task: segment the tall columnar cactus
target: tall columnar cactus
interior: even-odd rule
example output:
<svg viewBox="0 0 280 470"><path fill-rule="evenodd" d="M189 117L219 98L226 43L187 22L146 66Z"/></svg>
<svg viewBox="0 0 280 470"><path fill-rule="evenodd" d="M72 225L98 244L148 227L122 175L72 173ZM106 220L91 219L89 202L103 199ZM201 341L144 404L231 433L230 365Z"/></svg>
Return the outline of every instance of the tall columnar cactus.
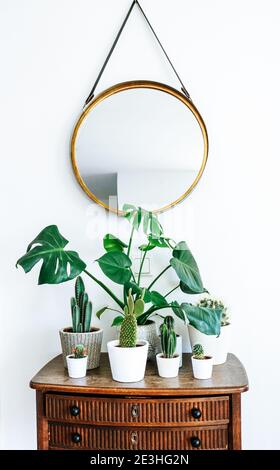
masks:
<svg viewBox="0 0 280 470"><path fill-rule="evenodd" d="M121 327L120 332L119 343L120 347L132 348L136 347L137 337L137 317L143 314L145 309L144 296L144 290L141 297L134 301L130 288L127 298L127 303L124 308L124 318Z"/></svg>
<svg viewBox="0 0 280 470"><path fill-rule="evenodd" d="M71 298L72 323L72 328L73 332L78 333L88 332L90 331L92 312L92 303L88 300L88 295L85 291L85 287L82 279L79 275L76 280L75 287L75 297Z"/></svg>
<svg viewBox="0 0 280 470"><path fill-rule="evenodd" d="M192 349L194 359L204 359L204 351L202 345L198 344L195 344Z"/></svg>
<svg viewBox="0 0 280 470"><path fill-rule="evenodd" d="M175 353L177 340L176 338L176 334L174 330L174 318L171 316L166 316L163 323L160 328L161 332L161 345L163 356L166 358L173 358Z"/></svg>

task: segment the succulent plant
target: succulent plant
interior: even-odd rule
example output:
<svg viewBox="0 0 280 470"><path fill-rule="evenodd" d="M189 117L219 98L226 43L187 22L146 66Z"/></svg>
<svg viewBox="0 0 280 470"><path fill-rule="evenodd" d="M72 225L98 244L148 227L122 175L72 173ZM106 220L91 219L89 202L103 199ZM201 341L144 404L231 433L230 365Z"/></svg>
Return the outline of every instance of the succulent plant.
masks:
<svg viewBox="0 0 280 470"><path fill-rule="evenodd" d="M163 323L160 328L161 334L161 345L162 351L164 358L173 358L176 348L177 341L176 334L174 330L174 318L171 316L166 316Z"/></svg>
<svg viewBox="0 0 280 470"><path fill-rule="evenodd" d="M230 320L228 309L221 300L216 299L209 297L204 297L206 298L202 298L198 303L197 306L209 308L218 309L222 310L221 321L221 326L225 326L229 324Z"/></svg>
<svg viewBox="0 0 280 470"><path fill-rule="evenodd" d="M145 309L145 303L143 299L144 298L145 290L143 290L141 297L134 301L132 294L132 289L129 289L128 295L126 300L126 304L124 308L124 318L120 330L120 336L119 341L120 347L132 348L136 347L137 337L137 316L142 315Z"/></svg>
<svg viewBox="0 0 280 470"><path fill-rule="evenodd" d="M201 344L195 344L192 349L193 357L196 359L204 359L204 352L203 348Z"/></svg>
<svg viewBox="0 0 280 470"><path fill-rule="evenodd" d="M88 300L88 295L85 291L85 287L82 278L78 276L75 283L75 297L71 298L72 325L72 331L75 333L82 333L90 331L92 312L92 303Z"/></svg>
<svg viewBox="0 0 280 470"><path fill-rule="evenodd" d="M83 344L77 344L73 349L73 357L76 359L84 358L87 354L87 350L85 349Z"/></svg>

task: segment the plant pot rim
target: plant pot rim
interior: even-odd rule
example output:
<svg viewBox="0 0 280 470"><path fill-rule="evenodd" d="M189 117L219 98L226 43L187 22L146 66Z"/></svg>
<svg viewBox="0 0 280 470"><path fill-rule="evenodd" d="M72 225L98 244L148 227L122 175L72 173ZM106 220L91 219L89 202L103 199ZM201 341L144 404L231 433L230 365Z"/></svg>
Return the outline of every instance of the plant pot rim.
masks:
<svg viewBox="0 0 280 470"><path fill-rule="evenodd" d="M85 356L81 358L77 358L73 357L73 354L70 354L65 357L71 360L82 360L88 358L88 355L85 355Z"/></svg>
<svg viewBox="0 0 280 470"><path fill-rule="evenodd" d="M200 361L207 361L213 359L213 356L203 356L205 357L201 359L197 358L196 359L193 355L191 356L193 360Z"/></svg>
<svg viewBox="0 0 280 470"><path fill-rule="evenodd" d="M108 347L109 346L114 348L118 348L119 350L128 351L135 350L139 350L139 347L144 347L149 345L148 341L142 339L137 342L137 346L135 347L119 347L119 340L112 340L107 343L107 349Z"/></svg>
<svg viewBox="0 0 280 470"><path fill-rule="evenodd" d="M215 335L207 335L207 334L202 332L193 326L189 323L188 324L188 328L192 328L194 330L207 337L212 338L217 338L221 335L219 334L220 335L213 334Z"/></svg>
<svg viewBox="0 0 280 470"><path fill-rule="evenodd" d="M179 358L180 360L180 356L179 354L175 354L172 358L167 358L163 357L163 353L158 353L156 356L157 358L167 360L172 360L177 359Z"/></svg>
<svg viewBox="0 0 280 470"><path fill-rule="evenodd" d="M87 332L80 332L66 331L68 330L72 330L72 327L65 327L61 329L58 331L64 334L75 335L79 334L88 335L89 335L101 332L103 332L103 329L95 327L91 327L91 331Z"/></svg>

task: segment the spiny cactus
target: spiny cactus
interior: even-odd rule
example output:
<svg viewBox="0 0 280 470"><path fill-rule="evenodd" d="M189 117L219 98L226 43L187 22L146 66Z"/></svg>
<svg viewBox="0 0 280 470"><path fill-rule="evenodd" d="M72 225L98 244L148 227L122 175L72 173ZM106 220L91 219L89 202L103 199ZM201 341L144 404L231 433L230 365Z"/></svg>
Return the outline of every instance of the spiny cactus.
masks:
<svg viewBox="0 0 280 470"><path fill-rule="evenodd" d="M75 359L77 359L85 357L87 354L87 350L85 349L83 344L77 344L73 349L73 355Z"/></svg>
<svg viewBox="0 0 280 470"><path fill-rule="evenodd" d="M124 319L121 326L120 333L119 343L121 347L131 348L136 347L137 337L137 316L142 315L145 309L144 297L145 291L143 290L141 297L134 301L132 294L132 290L130 288L127 298L127 304L124 308Z"/></svg>
<svg viewBox="0 0 280 470"><path fill-rule="evenodd" d="M176 334L174 330L174 318L171 316L166 316L163 323L160 328L161 334L161 345L163 356L166 358L173 358L176 348L177 341Z"/></svg>
<svg viewBox="0 0 280 470"><path fill-rule="evenodd" d="M205 307L209 308L222 310L221 321L221 326L225 326L229 324L230 323L230 319L228 311L228 309L221 300L219 300L209 297L205 297L199 301L197 305L201 307Z"/></svg>
<svg viewBox="0 0 280 470"><path fill-rule="evenodd" d="M85 287L82 279L79 275L76 280L75 287L75 297L71 298L72 323L72 332L77 333L89 332L91 323L92 311L92 303L88 300L88 295L85 291Z"/></svg>
<svg viewBox="0 0 280 470"><path fill-rule="evenodd" d="M192 349L194 359L204 359L204 352L203 348L201 344L195 344Z"/></svg>

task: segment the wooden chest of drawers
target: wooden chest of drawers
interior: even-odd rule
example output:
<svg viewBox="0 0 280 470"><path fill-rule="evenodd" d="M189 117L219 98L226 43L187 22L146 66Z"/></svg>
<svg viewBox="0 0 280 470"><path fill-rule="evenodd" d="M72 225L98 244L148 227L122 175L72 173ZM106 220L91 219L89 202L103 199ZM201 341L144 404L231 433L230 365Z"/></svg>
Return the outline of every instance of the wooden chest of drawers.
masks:
<svg viewBox="0 0 280 470"><path fill-rule="evenodd" d="M91 371L85 379L70 379L63 367L61 355L49 363L31 380L31 387L37 389L37 411L38 449L131 450L241 449L241 393L248 388L246 373L242 365L235 356L230 355L226 364L214 367L213 379L203 381L193 380L188 355L184 355L184 364L178 377L173 379L163 379L157 376L154 363L148 363L145 380L134 384L122 384L112 381L107 355L102 353L100 369Z"/></svg>

